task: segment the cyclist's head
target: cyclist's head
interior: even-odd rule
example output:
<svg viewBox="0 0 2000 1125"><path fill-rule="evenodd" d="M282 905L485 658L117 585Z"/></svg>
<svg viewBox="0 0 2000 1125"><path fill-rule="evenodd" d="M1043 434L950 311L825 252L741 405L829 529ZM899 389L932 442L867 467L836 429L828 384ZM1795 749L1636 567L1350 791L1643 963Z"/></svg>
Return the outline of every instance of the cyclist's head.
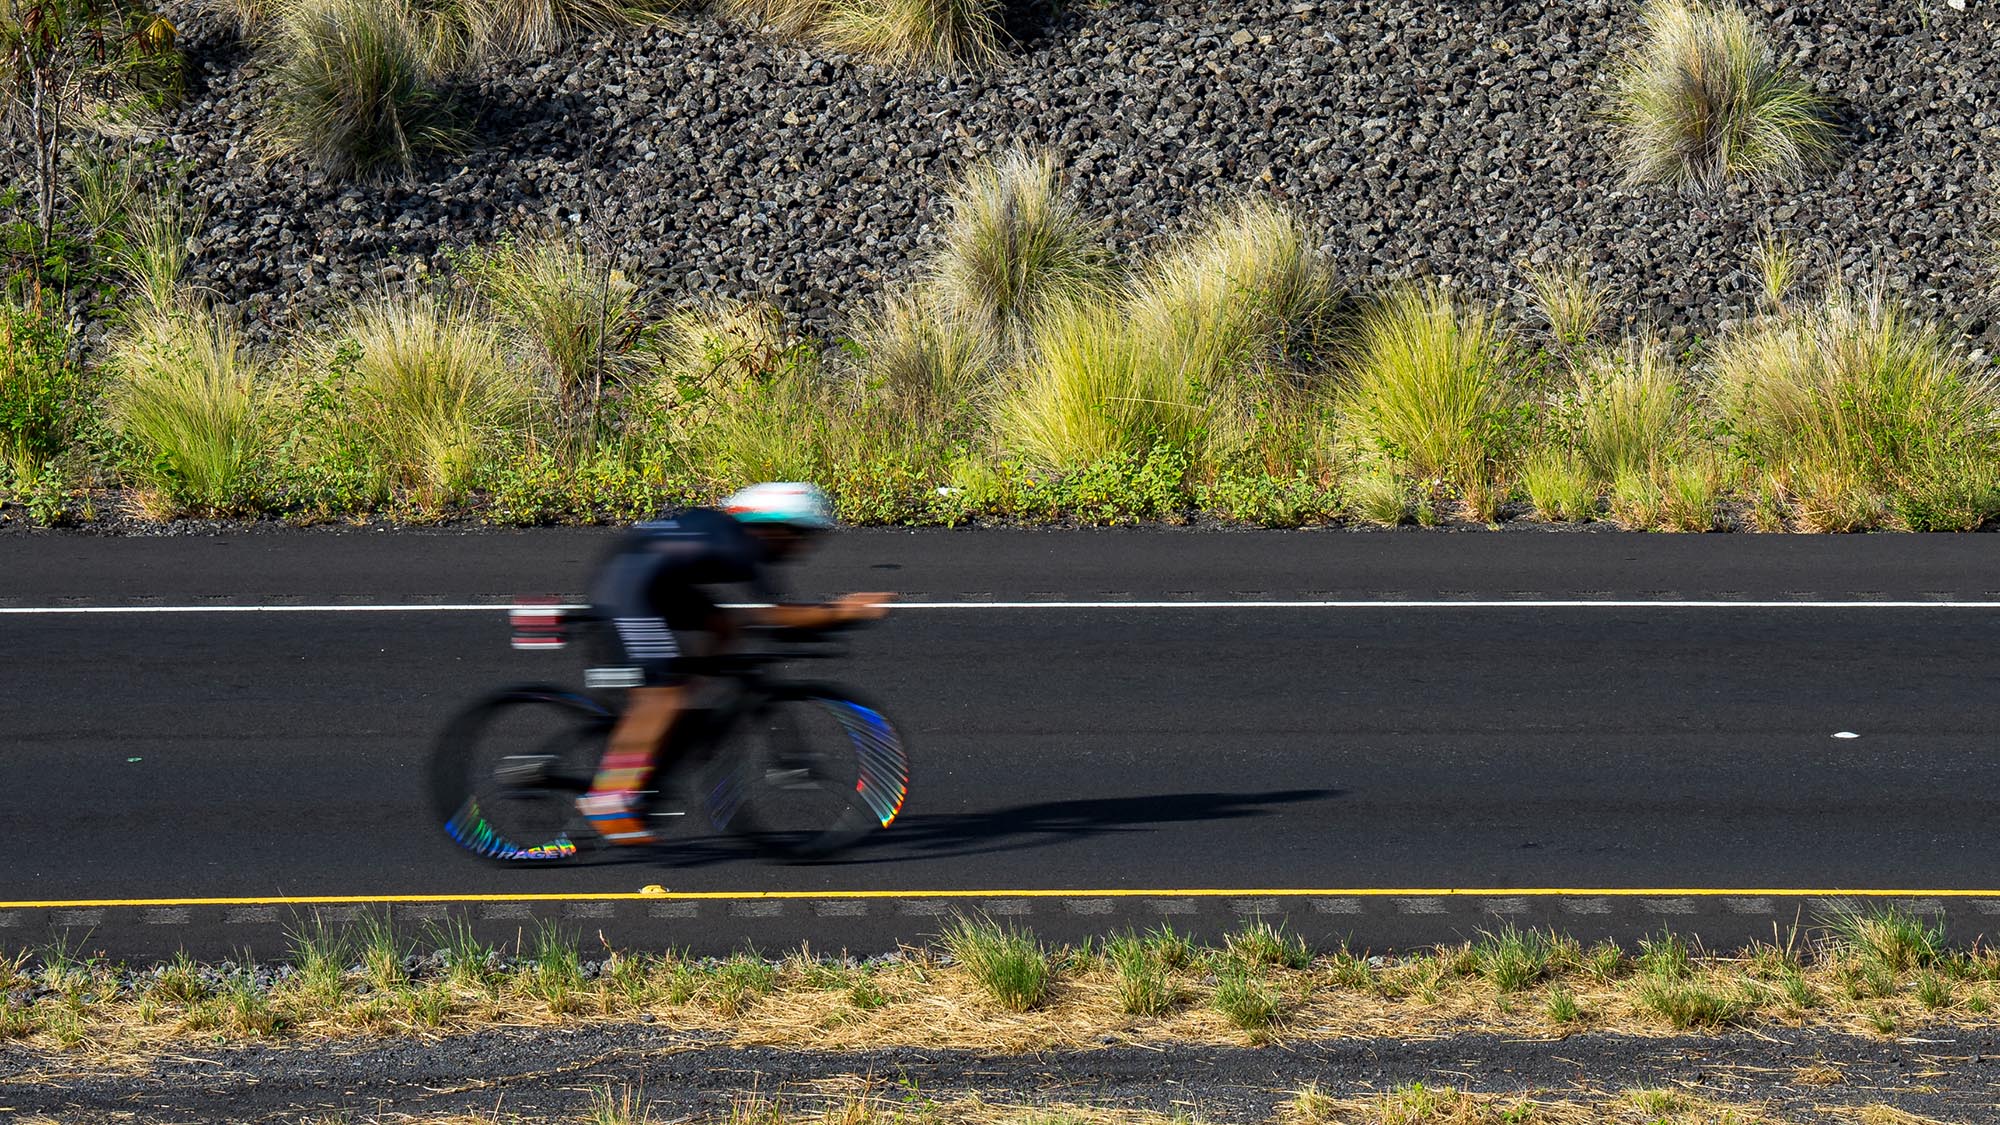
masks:
<svg viewBox="0 0 2000 1125"><path fill-rule="evenodd" d="M777 554L788 554L811 538L835 526L830 501L819 488L809 483L787 482L765 482L740 490L722 502L722 509L764 540Z"/></svg>

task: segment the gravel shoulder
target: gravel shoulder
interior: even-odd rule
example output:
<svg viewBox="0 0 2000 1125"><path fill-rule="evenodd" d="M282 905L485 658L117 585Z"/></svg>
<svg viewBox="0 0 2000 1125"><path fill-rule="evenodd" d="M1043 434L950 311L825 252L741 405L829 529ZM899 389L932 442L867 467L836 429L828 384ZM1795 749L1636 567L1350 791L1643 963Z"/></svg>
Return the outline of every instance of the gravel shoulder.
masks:
<svg viewBox="0 0 2000 1125"><path fill-rule="evenodd" d="M505 1112L528 1117L580 1114L606 1087L642 1089L658 1121L726 1113L732 1099L751 1091L767 1096L843 1095L884 1089L944 1103L974 1097L997 1104L1075 1103L1162 1112L1195 1110L1206 1121L1268 1121L1295 1090L1312 1082L1333 1096L1364 1096L1417 1081L1475 1092L1556 1097L1637 1087L1669 1086L1700 1096L1795 1111L1879 1104L1947 1121L1990 1121L2000 1098L2000 1028L1935 1030L1887 1040L1806 1029L1660 1039L1589 1033L1545 1041L1471 1034L1424 1040L1375 1039L1282 1042L1268 1047L1226 1048L1159 1043L1013 1055L926 1049L820 1052L743 1047L633 1023L569 1029L503 1028L434 1041L378 1040L337 1046L206 1049L191 1043L183 1053L108 1065L0 1047L0 1098L14 1114L49 1114L65 1121L292 1121L308 1114L394 1112L413 1115Z"/></svg>

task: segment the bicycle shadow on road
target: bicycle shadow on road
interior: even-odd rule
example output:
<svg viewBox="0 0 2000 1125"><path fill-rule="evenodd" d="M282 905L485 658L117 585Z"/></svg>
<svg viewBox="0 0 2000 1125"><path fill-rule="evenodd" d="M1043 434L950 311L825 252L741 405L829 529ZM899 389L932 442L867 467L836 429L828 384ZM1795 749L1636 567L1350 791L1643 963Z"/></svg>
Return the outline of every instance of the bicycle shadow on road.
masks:
<svg viewBox="0 0 2000 1125"><path fill-rule="evenodd" d="M846 853L817 861L817 865L861 865L983 855L1054 846L1094 838L1152 833L1173 825L1244 820L1274 816L1284 807L1344 797L1345 789L1290 789L1243 793L1197 792L1042 802L960 813L907 814L886 831L870 835ZM748 842L724 834L672 839L654 861L668 867L685 868L741 861L753 852Z"/></svg>

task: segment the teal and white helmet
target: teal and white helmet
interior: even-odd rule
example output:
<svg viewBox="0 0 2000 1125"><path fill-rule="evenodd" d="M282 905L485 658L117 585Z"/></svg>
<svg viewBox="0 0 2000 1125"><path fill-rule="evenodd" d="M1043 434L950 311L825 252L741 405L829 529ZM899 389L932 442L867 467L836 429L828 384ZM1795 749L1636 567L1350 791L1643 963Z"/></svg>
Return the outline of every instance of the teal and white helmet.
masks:
<svg viewBox="0 0 2000 1125"><path fill-rule="evenodd" d="M826 530L835 526L831 503L822 490L810 483L790 482L765 482L747 487L728 497L721 505L723 511L744 523L780 524L801 529Z"/></svg>

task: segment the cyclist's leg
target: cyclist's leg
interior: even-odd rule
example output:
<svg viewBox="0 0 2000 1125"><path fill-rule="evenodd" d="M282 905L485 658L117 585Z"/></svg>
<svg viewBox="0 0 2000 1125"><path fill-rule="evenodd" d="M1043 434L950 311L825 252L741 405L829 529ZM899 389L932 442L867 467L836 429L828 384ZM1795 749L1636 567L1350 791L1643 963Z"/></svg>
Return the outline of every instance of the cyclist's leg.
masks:
<svg viewBox="0 0 2000 1125"><path fill-rule="evenodd" d="M589 793L578 800L578 806L605 840L615 844L648 843L653 837L640 812L639 795L654 774L657 752L671 730L688 688L682 684L656 684L632 688L625 711L612 733L607 751L600 763Z"/></svg>
<svg viewBox="0 0 2000 1125"><path fill-rule="evenodd" d="M602 838L614 844L645 844L653 839L639 808L639 794L651 777L657 749L680 709L684 688L673 664L681 649L665 617L613 615L612 620L621 658L640 672L642 682L630 690L624 711L615 727L588 792L576 804Z"/></svg>
<svg viewBox="0 0 2000 1125"><path fill-rule="evenodd" d="M626 658L642 670L643 684L630 690L625 711L614 730L589 792L577 802L596 830L612 844L646 844L654 838L643 816L640 795L659 771L662 749L671 746L673 730L693 691L686 676L677 670L675 661L711 654L716 650L714 627L719 610L702 592L686 587L668 598L661 617L615 617L613 621Z"/></svg>

